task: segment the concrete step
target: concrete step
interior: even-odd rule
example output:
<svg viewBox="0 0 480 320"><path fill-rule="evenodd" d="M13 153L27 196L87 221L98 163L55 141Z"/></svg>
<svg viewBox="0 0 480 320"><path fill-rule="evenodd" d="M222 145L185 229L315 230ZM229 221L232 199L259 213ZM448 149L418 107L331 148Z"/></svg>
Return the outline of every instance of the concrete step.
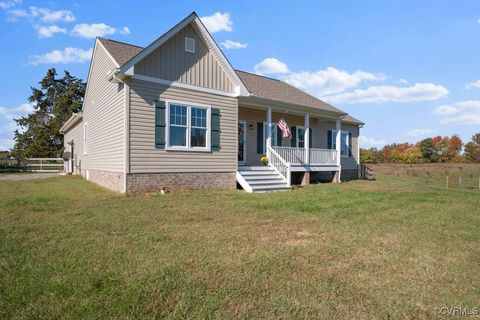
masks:
<svg viewBox="0 0 480 320"><path fill-rule="evenodd" d="M284 181L283 177L282 177L278 175L255 175L253 176L244 176L244 178L245 180L250 182L257 181L263 181L267 180L278 181Z"/></svg>
<svg viewBox="0 0 480 320"><path fill-rule="evenodd" d="M239 171L242 175L243 176L247 177L248 176L255 176L276 175L278 174L274 171L258 171L254 170L256 171Z"/></svg>

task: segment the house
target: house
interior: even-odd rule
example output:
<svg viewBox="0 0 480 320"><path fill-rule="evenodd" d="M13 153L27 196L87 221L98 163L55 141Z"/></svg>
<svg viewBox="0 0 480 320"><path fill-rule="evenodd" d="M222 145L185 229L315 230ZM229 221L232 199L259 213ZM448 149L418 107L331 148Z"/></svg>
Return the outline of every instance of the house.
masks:
<svg viewBox="0 0 480 320"><path fill-rule="evenodd" d="M327 179L337 181L358 177L359 163L358 132L363 123L334 107L284 82L234 69L219 48L196 14L194 12L145 48L101 38L96 38L82 111L71 116L61 129L64 136L65 150L71 155L64 168L70 173L83 175L86 179L118 192L133 192L166 189L235 188L238 184L249 192L289 189L294 181L306 183L315 179ZM292 139L283 138L276 124L282 117L292 130ZM268 157L268 166L260 166L262 154Z"/></svg>

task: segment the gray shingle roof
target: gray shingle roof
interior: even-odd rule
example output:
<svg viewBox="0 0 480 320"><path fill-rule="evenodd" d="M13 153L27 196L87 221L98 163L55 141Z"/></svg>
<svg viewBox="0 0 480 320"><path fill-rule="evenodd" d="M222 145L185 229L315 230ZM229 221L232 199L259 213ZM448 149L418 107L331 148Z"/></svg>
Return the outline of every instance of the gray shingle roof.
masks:
<svg viewBox="0 0 480 320"><path fill-rule="evenodd" d="M338 113L344 113L344 112L313 96L282 81L238 70L235 71L249 91L253 96L299 105L314 107L327 111ZM103 38L97 38L117 63L121 66L127 62L145 48L120 42ZM361 125L364 123L348 115L342 117L345 122Z"/></svg>
<svg viewBox="0 0 480 320"><path fill-rule="evenodd" d="M236 70L238 75L252 95L255 96L289 103L313 107L332 112L342 113L344 112L310 95L305 92L282 81L242 71Z"/></svg>
<svg viewBox="0 0 480 320"><path fill-rule="evenodd" d="M124 64L128 61L144 49L141 47L124 43L99 37L98 39L113 58L120 66Z"/></svg>

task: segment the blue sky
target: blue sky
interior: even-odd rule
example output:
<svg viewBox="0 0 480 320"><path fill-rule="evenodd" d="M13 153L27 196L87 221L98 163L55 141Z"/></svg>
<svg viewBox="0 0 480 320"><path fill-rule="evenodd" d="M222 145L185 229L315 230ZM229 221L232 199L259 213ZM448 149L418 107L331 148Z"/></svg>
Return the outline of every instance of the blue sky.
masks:
<svg viewBox="0 0 480 320"><path fill-rule="evenodd" d="M459 134L465 142L480 129L480 1L273 1L56 1L0 0L0 38L3 45L0 54L3 76L0 92L0 150L12 146L14 125L12 119L28 112L32 108L27 102L31 86L36 86L48 68L54 66L60 74L65 68L74 75L86 79L91 50L96 35L143 46L147 45L194 10L203 18L213 36L235 68L258 73L284 80L348 112L367 123L361 131L363 147L378 146L394 142L414 142L427 136Z"/></svg>

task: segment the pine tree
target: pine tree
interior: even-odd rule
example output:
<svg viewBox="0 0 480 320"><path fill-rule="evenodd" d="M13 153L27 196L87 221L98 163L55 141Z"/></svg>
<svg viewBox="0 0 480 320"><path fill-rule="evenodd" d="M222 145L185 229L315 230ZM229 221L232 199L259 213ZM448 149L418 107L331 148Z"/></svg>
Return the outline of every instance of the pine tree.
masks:
<svg viewBox="0 0 480 320"><path fill-rule="evenodd" d="M30 157L59 157L63 152L63 138L59 131L61 127L73 112L77 112L81 110L86 85L83 80L70 75L69 71L64 71L63 78L56 78L57 74L55 69L51 68L40 82L40 88L31 87L32 93L28 99L34 108L34 112L30 114L15 120L19 128L15 132L13 154L17 157L23 158Z"/></svg>

